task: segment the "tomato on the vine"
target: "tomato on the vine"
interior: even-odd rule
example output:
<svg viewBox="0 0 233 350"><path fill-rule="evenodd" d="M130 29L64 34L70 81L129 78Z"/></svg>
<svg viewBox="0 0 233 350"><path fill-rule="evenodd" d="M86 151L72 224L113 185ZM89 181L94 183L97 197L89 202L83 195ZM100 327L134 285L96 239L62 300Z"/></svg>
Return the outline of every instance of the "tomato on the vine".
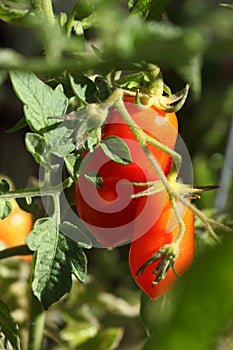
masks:
<svg viewBox="0 0 233 350"><path fill-rule="evenodd" d="M163 211L155 221L151 228L140 237L132 242L130 246L129 257L129 266L134 280L139 286L151 299L155 299L169 291L169 290L177 278L175 273L171 266L167 270L165 277L156 283L158 270L164 257L163 254L157 261L152 261L148 265L146 264L159 250L165 246L173 243L178 235L180 230L180 226L175 216L174 211L168 198L167 199ZM182 274L189 266L193 260L194 252L194 215L192 210L177 202L177 205L185 226L185 230L178 248L178 253L175 259L174 264L175 271L179 274ZM157 204L157 195L152 195L150 201L150 210L147 210L147 217L149 221L152 218ZM146 200L143 198L138 209L145 204L142 202Z"/></svg>
<svg viewBox="0 0 233 350"><path fill-rule="evenodd" d="M138 198L131 198L131 195L143 190L143 188L129 183L132 182L140 182L144 183L150 181L157 180L158 176L156 172L130 128L116 108L112 107L109 112L108 117L103 127L102 141L111 136L116 136L123 140L127 145L131 155L132 163L124 165L110 160L101 147L96 148L91 154L91 158L87 163L79 176L76 186L76 206L79 216L85 223L95 238L105 247L113 247L131 239L132 235L135 213L138 203ZM123 100L126 108L135 123L149 136L172 149L174 148L177 136L178 125L175 113L166 113L153 106L141 107L134 104L134 97L126 95ZM172 161L170 156L165 152L159 149L154 145L147 143L149 149L166 175L169 173ZM102 180L102 184L99 188L84 175L93 173L97 173ZM91 153L86 153L84 157L84 163L86 158Z"/></svg>
<svg viewBox="0 0 233 350"><path fill-rule="evenodd" d="M0 218L0 240L8 247L13 247L25 244L25 238L30 232L32 228L33 223L33 219L31 214L22 210L16 203L13 203L13 210L9 216L2 220ZM26 261L31 261L32 258L31 255L26 256L20 256L20 258Z"/></svg>

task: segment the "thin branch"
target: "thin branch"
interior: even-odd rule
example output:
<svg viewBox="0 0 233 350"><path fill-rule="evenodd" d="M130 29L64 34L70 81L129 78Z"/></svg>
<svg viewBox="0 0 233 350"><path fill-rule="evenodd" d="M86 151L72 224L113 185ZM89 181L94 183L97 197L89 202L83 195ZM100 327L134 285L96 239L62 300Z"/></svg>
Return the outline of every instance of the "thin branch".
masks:
<svg viewBox="0 0 233 350"><path fill-rule="evenodd" d="M27 245L19 245L14 247L3 249L5 250L0 251L0 260L11 257L16 256L21 256L32 255L33 252L29 249Z"/></svg>

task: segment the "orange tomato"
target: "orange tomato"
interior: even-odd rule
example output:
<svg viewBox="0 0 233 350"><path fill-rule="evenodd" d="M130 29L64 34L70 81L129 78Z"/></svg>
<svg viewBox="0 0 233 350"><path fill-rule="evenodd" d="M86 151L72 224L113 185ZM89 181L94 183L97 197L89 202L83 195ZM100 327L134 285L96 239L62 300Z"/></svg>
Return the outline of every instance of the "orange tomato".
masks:
<svg viewBox="0 0 233 350"><path fill-rule="evenodd" d="M10 215L6 218L2 220L0 218L0 240L8 247L12 247L25 244L25 239L27 235L28 235L32 228L33 223L33 219L31 214L22 210L17 204L13 204L13 209ZM27 256L20 256L20 258L26 261L31 261L32 257L31 254Z"/></svg>

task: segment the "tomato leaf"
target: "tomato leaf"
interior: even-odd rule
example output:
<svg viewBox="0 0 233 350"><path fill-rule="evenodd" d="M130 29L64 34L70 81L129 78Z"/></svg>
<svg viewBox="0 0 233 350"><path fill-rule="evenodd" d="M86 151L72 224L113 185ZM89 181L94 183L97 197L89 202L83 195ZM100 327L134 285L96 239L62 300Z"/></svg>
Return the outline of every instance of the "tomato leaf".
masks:
<svg viewBox="0 0 233 350"><path fill-rule="evenodd" d="M132 163L132 161L129 149L126 143L120 138L116 136L108 136L104 141L100 143L100 146L108 157L116 163L126 165Z"/></svg>
<svg viewBox="0 0 233 350"><path fill-rule="evenodd" d="M65 121L57 126L53 131L49 133L48 144L49 152L59 157L63 158L68 154L74 150L75 148L71 135L73 131L72 126L72 124L66 121Z"/></svg>
<svg viewBox="0 0 233 350"><path fill-rule="evenodd" d="M0 198L0 219L4 219L9 216L12 210L12 204L8 201L3 198Z"/></svg>
<svg viewBox="0 0 233 350"><path fill-rule="evenodd" d="M86 274L86 257L82 250L77 242L75 242L61 233L51 218L46 218L37 220L32 231L27 238L26 241L29 247L32 251L36 251L36 256L33 261L32 288L35 295L41 302L46 310L53 303L57 301L66 293L70 291L72 284L72 273L80 282L84 281Z"/></svg>
<svg viewBox="0 0 233 350"><path fill-rule="evenodd" d="M72 153L70 154L69 154L64 157L64 161L66 166L66 168L68 172L72 178L72 179L76 179L77 178L76 173L78 169L78 165L80 160L79 155L76 155Z"/></svg>
<svg viewBox="0 0 233 350"><path fill-rule="evenodd" d="M0 219L4 219L8 216L9 216L12 210L12 206L11 202L4 198L0 198ZM0 184L0 195L6 193L10 190L10 185L5 179L1 179Z"/></svg>
<svg viewBox="0 0 233 350"><path fill-rule="evenodd" d="M51 168L51 169L56 168L56 165L51 164L51 155L54 155L63 158L75 149L72 138L70 137L73 131L68 128L64 123L60 124L52 130L50 132L47 136L47 141L46 138L38 134L34 133L27 133L25 137L25 141L27 150L32 154L36 162L41 165Z"/></svg>
<svg viewBox="0 0 233 350"><path fill-rule="evenodd" d="M79 248L83 248L87 249L91 248L92 245L87 233L86 228L80 222L80 227L78 227L69 222L65 221L59 226L61 233L78 243L79 247Z"/></svg>
<svg viewBox="0 0 233 350"><path fill-rule="evenodd" d="M48 128L50 126L58 122L53 119L48 119L48 116L57 116L65 114L68 102L67 98L63 92L63 89L61 85L58 85L55 90L54 90L39 79L32 73L19 71L15 72L12 71L10 74L11 81L14 89L16 93L19 98L24 104L24 108L25 118L28 124L32 130L40 134L45 132Z"/></svg>
<svg viewBox="0 0 233 350"><path fill-rule="evenodd" d="M25 137L25 142L27 150L32 154L34 158L37 163L43 165L47 165L48 163L48 159L46 155L46 142L43 136L33 133L27 133Z"/></svg>
<svg viewBox="0 0 233 350"><path fill-rule="evenodd" d="M1 300L0 301L0 337L2 340L2 335L3 333L5 339L3 340L5 345L4 348L0 342L0 345L1 349L8 349L7 343L10 343L13 349L15 350L19 350L20 348L20 343L18 334L17 330L17 326L14 320L11 315L9 310L6 304Z"/></svg>
<svg viewBox="0 0 233 350"><path fill-rule="evenodd" d="M80 101L84 106L88 104L89 103L95 102L93 97L94 95L95 89L96 91L95 85L91 79L84 75L80 76L74 78L74 77L70 75L70 81L71 87L76 96L78 97Z"/></svg>

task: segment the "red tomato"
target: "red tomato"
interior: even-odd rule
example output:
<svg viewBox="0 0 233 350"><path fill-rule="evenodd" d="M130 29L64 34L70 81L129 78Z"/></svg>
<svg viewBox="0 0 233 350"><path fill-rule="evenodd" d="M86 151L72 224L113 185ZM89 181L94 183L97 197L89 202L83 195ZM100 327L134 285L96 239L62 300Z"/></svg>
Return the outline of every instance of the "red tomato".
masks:
<svg viewBox="0 0 233 350"><path fill-rule="evenodd" d="M32 228L33 222L32 216L31 214L20 209L17 205L13 205L13 209L10 215L6 218L2 220L0 218L0 240L5 243L7 247L12 247L25 244L25 239L27 235L28 235ZM21 256L21 258L26 261L31 261L32 256Z"/></svg>
<svg viewBox="0 0 233 350"><path fill-rule="evenodd" d="M103 129L102 141L109 136L116 136L121 138L127 145L130 151L132 163L127 165L118 164L108 158L100 147L94 151L90 160L82 171L82 173L79 177L76 186L76 205L78 213L93 235L105 247L111 247L116 246L125 242L131 240L134 223L135 212L139 202L138 198L131 199L131 195L139 192L146 188L135 186L128 182L146 182L158 179L158 175L143 151L140 145L130 129L116 108L112 108ZM177 135L177 119L175 113L165 113L153 107L146 107L142 109L136 106L133 102L133 97L127 96L124 98L125 106L135 123L149 135L170 147L174 148ZM148 144L150 150L159 163L166 176L171 168L171 157L166 153L160 150L156 147ZM97 173L102 179L102 187L98 188L85 177L84 173L91 173L93 172Z"/></svg>
<svg viewBox="0 0 233 350"><path fill-rule="evenodd" d="M161 261L162 257L158 260L148 265L144 270L139 272L140 267L144 264L161 248L165 245L172 243L176 238L179 232L180 228L169 200L167 198L166 203L162 212L158 219L154 223L150 229L143 235L131 243L129 254L129 266L133 277L135 281L139 286L151 299L155 299L160 296L165 294L171 287L176 280L176 276L171 267L169 269L166 274L164 279L160 280L157 284L153 285L153 281L156 281L156 276L153 272ZM179 246L178 254L176 258L174 266L178 274L182 274L189 266L193 260L194 252L194 215L192 211L179 202L177 203L180 213L183 212L182 216L185 226L185 231ZM150 203L150 210L147 211L148 220L150 220L154 213L154 208L156 208L158 199L156 195L152 195ZM140 210L140 206L145 205L141 202L138 210Z"/></svg>

